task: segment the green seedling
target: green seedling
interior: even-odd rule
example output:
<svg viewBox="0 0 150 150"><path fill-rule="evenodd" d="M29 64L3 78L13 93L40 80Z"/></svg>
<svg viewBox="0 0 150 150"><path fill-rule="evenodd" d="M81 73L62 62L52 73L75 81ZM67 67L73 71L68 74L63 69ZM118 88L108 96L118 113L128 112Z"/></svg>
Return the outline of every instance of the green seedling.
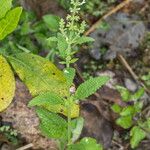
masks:
<svg viewBox="0 0 150 150"><path fill-rule="evenodd" d="M140 100L144 93L144 89L142 88L137 91L138 92L132 93L128 90L125 88L121 86L117 86L117 89L120 93L123 101L127 103L127 106L123 107L119 106L120 105L115 104L111 107L113 111L119 115L118 119L116 120L116 124L120 126L125 129L128 129L130 133L130 140L131 148L136 148L143 139L146 138L147 135L150 134L150 118L144 118L142 115L143 102L141 101Z"/></svg>
<svg viewBox="0 0 150 150"><path fill-rule="evenodd" d="M12 129L11 127L7 125L8 126L5 125L3 126L1 126L0 129L0 134L1 134L8 139L8 141L12 143L13 145L17 145L18 143L18 139L17 138L18 134L16 130Z"/></svg>

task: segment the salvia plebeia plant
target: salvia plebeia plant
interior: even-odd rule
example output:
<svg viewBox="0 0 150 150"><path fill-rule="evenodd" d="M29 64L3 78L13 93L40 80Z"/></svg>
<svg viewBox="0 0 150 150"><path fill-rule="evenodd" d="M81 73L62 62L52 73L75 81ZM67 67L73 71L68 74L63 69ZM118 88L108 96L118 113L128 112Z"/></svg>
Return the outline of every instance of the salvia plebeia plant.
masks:
<svg viewBox="0 0 150 150"><path fill-rule="evenodd" d="M92 42L93 39L82 35L85 29L85 22L80 23L80 19L78 15L80 10L80 6L84 4L84 1L80 2L79 0L71 0L70 16L69 14L65 20L61 19L60 24L60 29L56 36L57 37L51 37L47 40L55 43L56 54L63 60L59 63L63 63L66 67L62 72L52 63L46 59L36 55L29 53L17 53L14 55L7 55L1 54L0 57L0 111L4 110L8 107L12 100L14 95L15 87L15 80L13 72L11 66L15 72L24 83L25 83L33 97L33 98L29 103L29 107L35 106L37 114L40 119L40 123L39 127L42 134L49 138L57 139L59 149L63 150L66 149L71 150L82 149L80 150L87 149L85 150L91 149L98 150L102 149L101 145L97 144L96 140L91 138L85 138L78 142L76 142L80 136L84 122L83 118L79 116L79 101L85 99L92 94L109 80L109 77L103 76L91 78L80 85L76 90L73 82L75 75L75 69L71 68L71 64L78 60L74 58L74 54L78 51L79 45L88 42ZM12 0L0 0L0 40L13 31L17 25L22 10L20 7L10 10L11 8ZM5 4L5 9L1 8L4 6Z"/></svg>
<svg viewBox="0 0 150 150"><path fill-rule="evenodd" d="M120 93L123 101L127 103L128 105L124 107L118 106L120 105L115 104L111 107L114 112L119 114L119 118L116 120L116 124L117 124L123 128L126 129L128 129L130 134L130 137L128 137L130 140L131 148L135 149L144 138L150 134L150 118L145 118L143 115L142 110L143 106L143 102L141 101L140 100L144 93L144 89L142 88L141 88L137 91L134 93L132 93L127 89L121 86L117 86L117 89Z"/></svg>

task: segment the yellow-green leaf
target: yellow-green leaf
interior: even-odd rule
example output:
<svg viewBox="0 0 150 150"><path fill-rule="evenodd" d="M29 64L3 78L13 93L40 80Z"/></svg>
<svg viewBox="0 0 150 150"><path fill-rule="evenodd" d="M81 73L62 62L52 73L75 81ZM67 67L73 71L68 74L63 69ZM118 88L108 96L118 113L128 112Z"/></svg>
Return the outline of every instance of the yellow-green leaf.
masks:
<svg viewBox="0 0 150 150"><path fill-rule="evenodd" d="M66 107L65 104L65 100L60 97L56 94L55 93L47 92L48 93L43 93L34 98L30 101L28 106L30 107L35 106L39 106L48 110L55 113L59 113L64 115L67 116L68 112ZM74 103L69 107L73 108L71 110L71 118L74 118L79 116L79 105L75 103Z"/></svg>
<svg viewBox="0 0 150 150"><path fill-rule="evenodd" d="M130 138L131 149L132 147L133 149L137 147L142 140L146 137L146 132L138 126L134 126L130 131L131 140Z"/></svg>
<svg viewBox="0 0 150 150"><path fill-rule="evenodd" d="M4 17L8 10L9 11L11 8L12 4L12 0L0 0L0 19Z"/></svg>
<svg viewBox="0 0 150 150"><path fill-rule="evenodd" d="M20 7L16 7L18 8L15 8L9 11L4 18L0 20L0 40L4 39L5 37L13 31L14 31L17 26L17 25L19 21L22 10L22 8Z"/></svg>
<svg viewBox="0 0 150 150"><path fill-rule="evenodd" d="M50 111L57 113L63 114L65 116L69 115L68 114L67 108L64 106L59 104L57 105L43 105L44 108ZM73 104L69 107L71 107L71 110L70 117L73 118L79 117L79 105L74 103L75 104Z"/></svg>
<svg viewBox="0 0 150 150"><path fill-rule="evenodd" d="M15 81L13 73L10 67L5 58L1 55L0 56L0 112L7 108L11 102L14 96L15 90Z"/></svg>
<svg viewBox="0 0 150 150"><path fill-rule="evenodd" d="M67 82L65 77L62 71L59 70L54 64L47 60L39 56L33 54L25 53L20 53L13 56L15 57L11 56L8 58L14 69L20 78L27 86L33 96L39 95L40 94L44 92L53 92L59 95L60 96L68 96L69 92L69 88L67 86Z"/></svg>

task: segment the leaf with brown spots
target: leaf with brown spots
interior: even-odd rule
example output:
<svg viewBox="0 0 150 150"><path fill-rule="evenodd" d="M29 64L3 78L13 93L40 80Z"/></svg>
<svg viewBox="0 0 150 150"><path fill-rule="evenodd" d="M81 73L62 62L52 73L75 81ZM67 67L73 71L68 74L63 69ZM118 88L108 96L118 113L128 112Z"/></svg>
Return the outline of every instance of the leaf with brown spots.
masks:
<svg viewBox="0 0 150 150"><path fill-rule="evenodd" d="M54 64L49 61L48 60L36 55L27 53L20 53L13 56L15 57L11 56L8 58L12 66L20 78L27 86L33 96L36 96L42 93L47 92L53 92L59 95L60 96L68 96L69 92L69 88L68 88L66 79L62 71L59 70Z"/></svg>

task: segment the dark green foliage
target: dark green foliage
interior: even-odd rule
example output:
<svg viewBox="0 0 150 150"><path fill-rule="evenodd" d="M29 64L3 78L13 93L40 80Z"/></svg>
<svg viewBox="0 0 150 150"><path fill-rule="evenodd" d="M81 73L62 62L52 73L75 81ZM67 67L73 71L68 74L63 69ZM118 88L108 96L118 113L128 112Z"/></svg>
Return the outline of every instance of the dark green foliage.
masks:
<svg viewBox="0 0 150 150"><path fill-rule="evenodd" d="M37 108L36 111L41 121L40 128L43 134L48 137L51 138L56 138L58 139L65 138L66 135L67 137L67 123L63 118L56 114L48 111L42 108Z"/></svg>

